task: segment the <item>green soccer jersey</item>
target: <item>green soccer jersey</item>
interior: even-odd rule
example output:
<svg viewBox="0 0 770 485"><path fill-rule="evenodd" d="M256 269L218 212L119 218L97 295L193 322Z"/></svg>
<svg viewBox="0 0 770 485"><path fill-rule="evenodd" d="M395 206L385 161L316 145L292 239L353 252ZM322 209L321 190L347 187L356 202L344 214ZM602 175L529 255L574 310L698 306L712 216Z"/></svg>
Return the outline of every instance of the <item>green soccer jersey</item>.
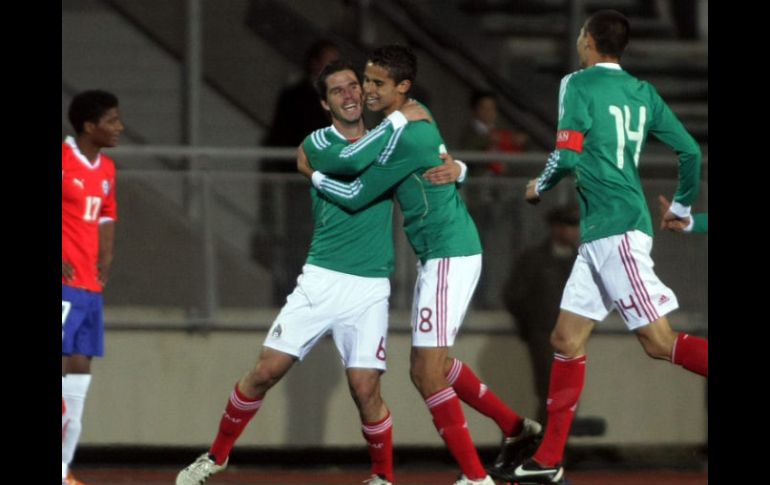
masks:
<svg viewBox="0 0 770 485"><path fill-rule="evenodd" d="M334 204L318 193L317 189L311 188L312 209L315 223L312 241L306 263L353 275L368 277L388 277L394 269L394 254L392 232L392 220L393 204L391 196L383 196L374 201L363 210L351 213ZM336 174L350 173L353 168L344 160L328 158L323 160L318 155L323 149L331 147L345 147L351 143L332 126L315 131L304 140L303 147L309 159L313 160L316 168L323 171Z"/></svg>
<svg viewBox="0 0 770 485"><path fill-rule="evenodd" d="M581 211L581 242L587 242L637 229L652 236L652 222L641 185L638 169L640 155L648 133L654 134L657 138L676 152L679 157L679 184L673 200L689 207L698 195L701 161L700 148L651 85L632 76L615 64L599 64L571 74L562 78L560 90L557 148L550 156L536 187L539 194L550 189L565 175L574 172Z"/></svg>
<svg viewBox="0 0 770 485"><path fill-rule="evenodd" d="M444 143L435 124L424 121L402 124L395 128L387 118L381 125L354 144L344 148L330 146L309 157L314 167L323 173L322 165L339 163L346 159L349 167L369 167L351 182L326 177L316 185L327 197L348 210L357 211L387 196L394 190L404 216L404 230L417 257L423 262L429 259L481 254L481 245L477 229L459 193L455 184L434 185L422 178L422 174L428 169L443 164L439 156L444 147Z"/></svg>

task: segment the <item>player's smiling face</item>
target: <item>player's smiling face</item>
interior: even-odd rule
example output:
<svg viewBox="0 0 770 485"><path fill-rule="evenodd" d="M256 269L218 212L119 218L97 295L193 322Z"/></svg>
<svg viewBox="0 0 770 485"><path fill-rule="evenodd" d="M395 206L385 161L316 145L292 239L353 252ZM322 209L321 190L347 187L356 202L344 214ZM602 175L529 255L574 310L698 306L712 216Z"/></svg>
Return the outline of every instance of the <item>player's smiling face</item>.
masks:
<svg viewBox="0 0 770 485"><path fill-rule="evenodd" d="M117 106L105 112L101 117L97 123L86 122L85 126L85 130L91 137L95 145L101 147L113 147L117 146L119 138L124 128Z"/></svg>
<svg viewBox="0 0 770 485"><path fill-rule="evenodd" d="M374 112L385 110L386 114L389 114L396 109L399 102L403 100L403 97L410 87L410 82L406 81L396 84L388 69L378 65L368 62L365 69L364 78L364 98L367 108Z"/></svg>
<svg viewBox="0 0 770 485"><path fill-rule="evenodd" d="M340 121L348 123L356 123L360 120L363 108L362 99L362 91L361 86L354 72L350 70L342 70L334 73L327 77L326 82L327 87L326 96L326 101L322 101L322 106L331 112L332 117Z"/></svg>

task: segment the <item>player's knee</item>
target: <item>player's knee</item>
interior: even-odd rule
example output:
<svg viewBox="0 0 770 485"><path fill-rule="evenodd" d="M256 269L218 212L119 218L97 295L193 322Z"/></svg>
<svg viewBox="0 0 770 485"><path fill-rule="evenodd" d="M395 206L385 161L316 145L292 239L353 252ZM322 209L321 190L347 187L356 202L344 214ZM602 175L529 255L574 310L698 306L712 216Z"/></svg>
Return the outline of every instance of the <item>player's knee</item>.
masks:
<svg viewBox="0 0 770 485"><path fill-rule="evenodd" d="M260 363L257 367L248 373L246 377L246 383L255 390L266 390L272 387L281 379L282 375L277 369L271 366Z"/></svg>
<svg viewBox="0 0 770 485"><path fill-rule="evenodd" d="M376 380L366 379L354 381L349 384L351 393L357 403L367 404L379 398L379 392Z"/></svg>
<svg viewBox="0 0 770 485"><path fill-rule="evenodd" d="M435 363L429 359L413 358L410 370L410 378L417 389L424 394L433 389L446 387L446 377L443 371L443 365Z"/></svg>
<svg viewBox="0 0 770 485"><path fill-rule="evenodd" d="M565 356L571 357L580 355L585 352L581 350L584 344L581 339L571 334L554 330L551 335L550 342L555 352Z"/></svg>
<svg viewBox="0 0 770 485"><path fill-rule="evenodd" d="M678 335L667 325L662 325L654 323L644 327L637 331L637 335L638 339L646 353L652 358L670 360L674 344Z"/></svg>
<svg viewBox="0 0 770 485"><path fill-rule="evenodd" d="M419 390L421 384L423 375L419 369L412 363L409 374L412 382Z"/></svg>
<svg viewBox="0 0 770 485"><path fill-rule="evenodd" d="M428 366L426 361L419 359L413 359L410 368L410 377L412 382L417 389L421 389L428 383L430 379Z"/></svg>

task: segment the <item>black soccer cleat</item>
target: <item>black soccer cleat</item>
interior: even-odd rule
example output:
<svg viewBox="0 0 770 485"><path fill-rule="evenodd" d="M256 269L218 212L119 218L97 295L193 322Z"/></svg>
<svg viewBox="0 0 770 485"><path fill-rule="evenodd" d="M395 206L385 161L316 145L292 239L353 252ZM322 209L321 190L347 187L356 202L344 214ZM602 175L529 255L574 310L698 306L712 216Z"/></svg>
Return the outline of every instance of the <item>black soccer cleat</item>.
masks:
<svg viewBox="0 0 770 485"><path fill-rule="evenodd" d="M542 426L537 422L525 417L523 424L522 430L518 435L511 437L503 438L500 451L495 460L493 465L487 468L488 475L501 480L506 480L510 475L515 467L515 464L521 463L535 452L543 434Z"/></svg>
<svg viewBox="0 0 770 485"><path fill-rule="evenodd" d="M514 469L512 473L505 478L507 480L511 482L517 482L521 485L548 484L563 484L564 470L560 464L553 467L549 467L543 466L530 458Z"/></svg>

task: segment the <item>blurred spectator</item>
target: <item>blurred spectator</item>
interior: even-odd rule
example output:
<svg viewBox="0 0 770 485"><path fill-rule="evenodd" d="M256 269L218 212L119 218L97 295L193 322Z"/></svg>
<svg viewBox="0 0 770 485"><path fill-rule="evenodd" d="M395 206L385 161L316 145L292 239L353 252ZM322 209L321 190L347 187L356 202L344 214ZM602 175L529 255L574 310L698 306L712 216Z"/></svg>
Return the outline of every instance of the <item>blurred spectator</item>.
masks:
<svg viewBox="0 0 770 485"><path fill-rule="evenodd" d="M313 82L325 65L340 58L340 50L335 44L328 40L323 39L312 44L305 54L304 75L300 81L286 87L281 91L275 110L272 124L263 144L267 146L297 147L308 133L331 124L329 117L318 101L318 95L313 86ZM266 161L263 165L263 171L295 172L295 163Z"/></svg>
<svg viewBox="0 0 770 485"><path fill-rule="evenodd" d="M539 244L524 250L513 266L503 289L502 297L506 308L514 318L521 338L527 345L539 403L537 415L539 422L545 424L548 416L546 409L551 367L554 351L550 341L550 336L558 318L563 290L572 270L580 243L579 208L577 204L568 204L553 208L547 214L546 218L549 228L548 236ZM570 436L600 436L605 433L607 424L604 418L596 416L582 416L574 419L570 432Z"/></svg>
<svg viewBox="0 0 770 485"><path fill-rule="evenodd" d="M304 184L293 184L284 180L267 182L259 180L257 224L251 238L251 256L259 264L271 271L273 284L273 301L277 306L283 303L286 294L290 293L295 283L296 274L300 273L312 231L312 221L306 209L308 203L308 190ZM305 53L303 78L297 83L287 86L281 91L275 110L272 125L262 145L297 148L308 133L331 124L330 118L319 102L319 95L312 84L325 65L340 58L340 50L333 42L323 39L312 44ZM294 160L278 159L262 159L261 170L266 172L296 173ZM307 223L287 223L276 216L276 207L280 203L284 214L291 214Z"/></svg>
<svg viewBox="0 0 770 485"><path fill-rule="evenodd" d="M472 96L471 100L472 118L468 127L464 132L461 141L461 148L465 150L494 151L509 153L521 153L525 150L529 140L528 135L517 130L498 128L497 123L498 114L497 107L497 101L493 93L484 91L477 91ZM493 161L482 165L474 164L468 167L477 174L484 173L500 174L504 172L506 166L502 163Z"/></svg>
<svg viewBox="0 0 770 485"><path fill-rule="evenodd" d="M498 160L481 163L468 163L468 170L471 175L469 187L465 191L464 197L470 212L476 222L484 249L484 267L490 269L483 273L478 285L475 305L479 308L495 308L499 303L498 284L504 279L507 268L495 266L496 256L494 251L501 251L508 246L509 236L501 225L509 225L508 214L510 188L501 180L478 180L478 177L495 178L504 173L506 165ZM472 116L462 135L460 146L463 150L490 151L509 153L519 153L525 150L528 139L527 135L517 131L498 128L497 124L498 118L497 101L493 93L486 91L478 91L471 96Z"/></svg>
<svg viewBox="0 0 770 485"><path fill-rule="evenodd" d="M562 292L570 274L576 257L580 239L579 222L579 209L576 204L562 206L552 209L547 215L549 230L547 238L537 245L524 250L514 265L504 286L502 296L506 308L514 318L521 337L527 345L534 376L536 393L539 400L538 421L544 423L547 418L546 407L551 363L553 359L553 349L550 343L550 335L559 314Z"/></svg>

